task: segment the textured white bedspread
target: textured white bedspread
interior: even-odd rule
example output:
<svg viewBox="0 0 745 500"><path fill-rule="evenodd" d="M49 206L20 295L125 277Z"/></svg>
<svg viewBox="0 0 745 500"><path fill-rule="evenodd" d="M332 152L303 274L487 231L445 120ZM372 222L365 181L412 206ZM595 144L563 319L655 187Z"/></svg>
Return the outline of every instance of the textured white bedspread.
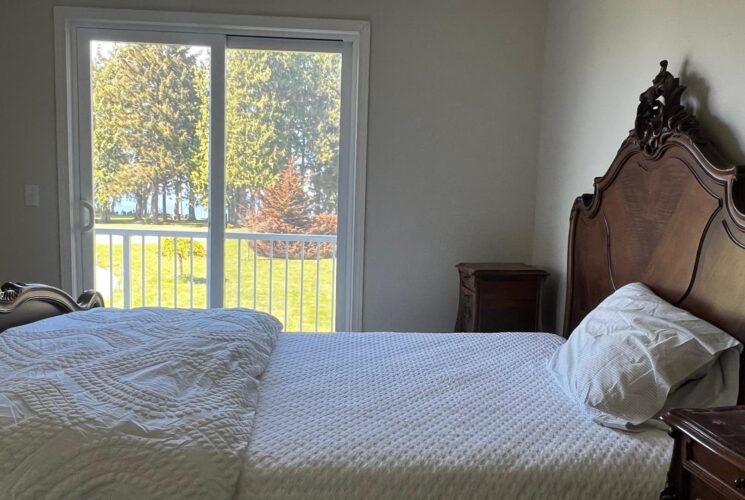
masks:
<svg viewBox="0 0 745 500"><path fill-rule="evenodd" d="M230 499L234 494L251 433L258 396L258 378L263 372L276 339L279 323L269 316L244 310L185 311L159 309L153 310L114 311L101 309L54 318L0 333L0 499L144 499L189 498Z"/></svg>
<svg viewBox="0 0 745 500"><path fill-rule="evenodd" d="M323 335L281 334L263 379L254 432L241 480L240 497L288 499L354 498L641 499L656 499L663 484L673 442L662 431L652 430L632 434L605 428L589 420L563 395L545 369L547 358L564 340L550 334L458 334L343 333Z"/></svg>

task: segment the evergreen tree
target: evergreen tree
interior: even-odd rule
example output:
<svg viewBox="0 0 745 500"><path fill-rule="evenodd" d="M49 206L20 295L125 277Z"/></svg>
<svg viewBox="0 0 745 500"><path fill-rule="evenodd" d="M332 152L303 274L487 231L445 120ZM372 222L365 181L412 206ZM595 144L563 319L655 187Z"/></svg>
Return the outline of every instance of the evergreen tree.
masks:
<svg viewBox="0 0 745 500"><path fill-rule="evenodd" d="M187 46L176 45L127 43L115 44L108 56L98 58L99 67L94 73L93 99L94 103L94 136L99 135L105 138L94 142L94 172L98 169L96 189L101 198L110 199L125 192L140 200L150 197L150 222L158 222L160 190L171 188L179 199L183 181L194 168L199 149L197 129L203 109L200 99L200 69L195 56ZM106 182L108 174L118 179L118 183Z"/></svg>
<svg viewBox="0 0 745 500"><path fill-rule="evenodd" d="M336 234L336 214L326 213L312 215L312 202L305 189L303 177L291 161L270 187L268 187L262 197L260 208L257 212L247 211L245 223L255 231L288 234ZM287 243L274 241L273 251L275 255L282 255L287 251L288 256L295 258L300 257L313 258L319 250L324 257L331 256L332 249L330 245L305 244L298 242ZM260 241L255 243L255 250L265 256L269 255L272 242Z"/></svg>
<svg viewBox="0 0 745 500"><path fill-rule="evenodd" d="M278 141L280 131L276 125L281 111L281 98L273 87L271 60L275 57L273 52L241 49L227 50L226 69L226 200L229 224L236 224L242 207L247 204L254 210L261 191L274 179L288 158Z"/></svg>
<svg viewBox="0 0 745 500"><path fill-rule="evenodd" d="M338 178L338 167L341 72L341 58L340 54L303 52L277 52L272 63L272 73L283 111L275 125L288 157L294 158L297 167L306 180L306 189L312 197L315 212L336 211L336 198Z"/></svg>
<svg viewBox="0 0 745 500"><path fill-rule="evenodd" d="M309 225L310 221L311 202L304 190L303 183L303 178L291 162L281 173L272 185L267 188L262 198L260 211L253 215L249 215L249 223L253 226L254 230L266 232L275 232L295 234L304 232Z"/></svg>

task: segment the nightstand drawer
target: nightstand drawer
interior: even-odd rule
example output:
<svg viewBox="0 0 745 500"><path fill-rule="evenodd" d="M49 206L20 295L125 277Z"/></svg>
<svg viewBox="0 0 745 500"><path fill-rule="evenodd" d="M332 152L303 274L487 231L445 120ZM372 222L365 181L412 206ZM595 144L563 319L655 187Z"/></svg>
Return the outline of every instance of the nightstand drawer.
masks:
<svg viewBox="0 0 745 500"><path fill-rule="evenodd" d="M496 302L507 301L513 302L528 301L535 302L537 298L537 294L541 291L541 285L544 279L544 276L530 276L509 277L505 277L485 279L479 284L479 292L483 300Z"/></svg>
<svg viewBox="0 0 745 500"><path fill-rule="evenodd" d="M697 468L701 468L723 485L727 490L731 492L732 498L740 498L745 499L745 472L699 443L694 441L690 445L687 460L686 468L695 474L698 472ZM695 464L692 467L690 463Z"/></svg>
<svg viewBox="0 0 745 500"><path fill-rule="evenodd" d="M717 500L723 498L721 494L704 481L695 476L692 476L690 481L689 498L693 500Z"/></svg>

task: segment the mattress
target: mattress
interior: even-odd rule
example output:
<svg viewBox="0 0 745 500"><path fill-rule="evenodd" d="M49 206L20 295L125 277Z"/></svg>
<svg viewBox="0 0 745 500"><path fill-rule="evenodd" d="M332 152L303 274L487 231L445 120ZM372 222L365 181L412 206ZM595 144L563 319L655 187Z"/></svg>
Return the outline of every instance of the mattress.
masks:
<svg viewBox="0 0 745 500"><path fill-rule="evenodd" d="M547 359L564 340L552 334L528 333L468 334L337 333L333 334L281 334L261 382L260 399L238 493L239 498L293 499L336 498L593 498L656 499L663 486L673 441L660 429L633 433L609 429L595 423L563 395L545 369Z"/></svg>

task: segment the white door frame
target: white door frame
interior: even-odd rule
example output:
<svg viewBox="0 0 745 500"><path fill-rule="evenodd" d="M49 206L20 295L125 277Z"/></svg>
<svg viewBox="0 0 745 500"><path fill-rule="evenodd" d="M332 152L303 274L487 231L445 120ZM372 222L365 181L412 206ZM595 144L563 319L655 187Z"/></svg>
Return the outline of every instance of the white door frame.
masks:
<svg viewBox="0 0 745 500"><path fill-rule="evenodd" d="M74 237L88 223L82 209L78 196L80 183L79 173L81 148L78 142L80 127L78 93L79 77L77 55L79 29L124 30L142 32L193 34L196 40L208 35L269 37L344 41L350 44L350 62L343 77L349 79L350 96L342 110L342 124L347 123L352 126L341 128L339 187L339 223L336 330L357 331L362 330L362 311L365 185L370 28L367 21L271 17L258 16L66 7L54 7L57 121L57 156L59 188L60 260L60 280L63 287L76 294L82 291L81 239ZM222 296L210 291L210 305L222 305ZM222 259L211 259L219 265L210 271L222 274ZM215 75L221 65L212 64L212 77L224 79L224 75ZM219 139L224 141L224 123L219 123ZM211 148L212 154L224 155L224 148ZM222 165L225 158L212 156L210 160ZM221 183L216 177L210 182ZM225 229L221 223L218 233ZM219 221L211 219L211 226Z"/></svg>
<svg viewBox="0 0 745 500"><path fill-rule="evenodd" d="M209 109L210 117L210 160L209 199L213 206L224 206L224 192L221 188L224 184L224 149L211 145L224 143L224 120L225 36L212 34L125 30L105 28L77 28L76 33L76 55L86 62L90 60L90 42L94 40L118 42L177 44L208 47L210 51L210 80L211 84ZM72 188L70 205L72 218L78 217L83 220L73 222L73 227L85 227L83 231L73 231L70 238L74 245L79 245L74 259L80 262L78 274L72 277L78 282L78 289L92 288L94 284L95 264L93 252L94 240L92 201L89 197L93 193L91 148L92 132L90 119L79 119L77 123L77 163L73 166L75 181ZM223 210L209 210L208 241L208 256L224 255L224 243L225 223ZM222 286L212 286L211 276L223 280L224 264L223 259L210 258L207 274L208 304L223 305ZM91 89L90 69L88 64L78 64L76 86ZM91 109L91 92L77 92L78 108L75 114L80 117ZM76 209L76 199L85 207L86 214ZM128 297L124 297L124 303L127 308ZM94 263L93 268L85 263Z"/></svg>

